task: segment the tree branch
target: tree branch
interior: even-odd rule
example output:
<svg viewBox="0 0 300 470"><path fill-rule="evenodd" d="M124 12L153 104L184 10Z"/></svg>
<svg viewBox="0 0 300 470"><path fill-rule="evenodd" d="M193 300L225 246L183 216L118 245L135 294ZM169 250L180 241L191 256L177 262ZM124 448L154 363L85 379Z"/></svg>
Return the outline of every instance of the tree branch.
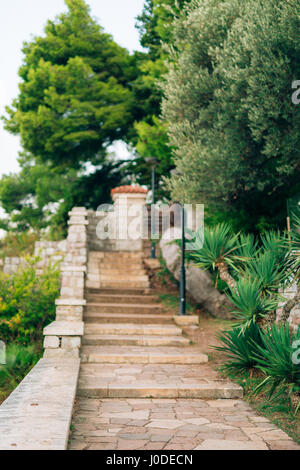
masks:
<svg viewBox="0 0 300 470"><path fill-rule="evenodd" d="M236 282L234 278L230 275L228 271L228 266L223 262L219 262L221 263L216 264L216 266L218 269L220 276L221 279L227 283L230 288L236 288Z"/></svg>

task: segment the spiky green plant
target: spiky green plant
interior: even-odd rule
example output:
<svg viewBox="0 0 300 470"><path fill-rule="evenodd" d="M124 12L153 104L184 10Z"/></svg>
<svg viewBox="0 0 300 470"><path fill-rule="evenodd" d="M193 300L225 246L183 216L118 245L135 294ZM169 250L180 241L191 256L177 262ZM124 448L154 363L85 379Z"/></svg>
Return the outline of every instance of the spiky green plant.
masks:
<svg viewBox="0 0 300 470"><path fill-rule="evenodd" d="M274 295L277 293L279 288L283 286L288 279L290 274L287 264L284 260L280 263L275 253L271 251L263 251L249 261L245 266L243 274L245 278L255 280L259 283L262 294Z"/></svg>
<svg viewBox="0 0 300 470"><path fill-rule="evenodd" d="M192 244L193 250L191 254L191 258L200 269L209 270L218 270L218 276L230 286L233 287L236 282L235 278L231 275L230 268L233 272L236 263L242 262L242 256L238 254L238 249L241 248L241 244L239 240L239 234L234 234L229 224L225 223L216 225L215 227L206 227L204 233L204 240L197 232L193 246Z"/></svg>
<svg viewBox="0 0 300 470"><path fill-rule="evenodd" d="M239 248L238 234L233 234L232 230L229 224L225 223L221 223L213 227L206 227L204 233L204 239L196 235L196 239L193 246L194 250L192 256L197 265L201 268L206 270L211 268L215 269L217 265L221 263L232 264L232 259L233 253ZM199 241L202 245L197 245Z"/></svg>
<svg viewBox="0 0 300 470"><path fill-rule="evenodd" d="M240 233L238 240L238 246L236 252L236 256L244 262L246 262L250 260L254 257L255 257L258 249L258 242L252 234L246 234Z"/></svg>
<svg viewBox="0 0 300 470"><path fill-rule="evenodd" d="M232 314L237 321L238 325L245 329L249 327L252 324L264 319L268 315L275 310L278 304L278 298L263 296L261 289L261 282L256 279L246 278L240 278L235 287L230 289L230 292L226 294L234 306L231 310Z"/></svg>
<svg viewBox="0 0 300 470"><path fill-rule="evenodd" d="M269 397L274 399L282 394L287 394L290 399L294 394L299 395L299 403L296 412L300 407L300 366L299 361L300 355L295 348L300 348L300 328L296 331L292 331L288 324L277 324L273 323L267 330L261 330L261 345L257 345L257 352L253 354L257 363L257 367L263 372L266 377L255 389L255 394L259 393L263 389L269 390Z"/></svg>
<svg viewBox="0 0 300 470"><path fill-rule="evenodd" d="M258 345L262 346L260 331L260 327L256 323L251 323L248 328L243 329L239 328L234 328L230 330L219 333L218 338L222 344L222 346L218 346L214 348L224 354L226 358L226 362L222 367L222 369L234 375L242 373L243 374L256 367L257 363L255 356L258 352Z"/></svg>

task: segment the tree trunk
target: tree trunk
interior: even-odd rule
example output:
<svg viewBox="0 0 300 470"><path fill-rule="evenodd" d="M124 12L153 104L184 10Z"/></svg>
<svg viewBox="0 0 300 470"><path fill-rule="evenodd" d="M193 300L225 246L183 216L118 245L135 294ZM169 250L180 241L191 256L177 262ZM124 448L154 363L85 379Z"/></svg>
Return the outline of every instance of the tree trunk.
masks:
<svg viewBox="0 0 300 470"><path fill-rule="evenodd" d="M228 270L228 266L223 262L216 264L216 266L218 269L220 276L221 279L227 283L230 288L236 288L236 282L233 277L229 274Z"/></svg>
<svg viewBox="0 0 300 470"><path fill-rule="evenodd" d="M296 295L285 304L283 308L281 316L279 321L283 323L287 322L289 319L290 314L293 308L297 306L296 305L300 303L300 285L298 282L297 287L297 291Z"/></svg>

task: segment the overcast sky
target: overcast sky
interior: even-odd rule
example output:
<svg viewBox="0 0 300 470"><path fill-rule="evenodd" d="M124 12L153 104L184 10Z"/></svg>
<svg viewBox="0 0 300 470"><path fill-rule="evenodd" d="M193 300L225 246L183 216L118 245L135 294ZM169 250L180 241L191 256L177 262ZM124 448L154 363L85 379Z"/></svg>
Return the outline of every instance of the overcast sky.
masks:
<svg viewBox="0 0 300 470"><path fill-rule="evenodd" d="M66 10L64 0L2 0L1 5L0 52L1 73L0 78L0 115L3 115L5 106L10 104L12 100L18 93L18 70L22 62L21 50L23 41L28 41L33 36L40 35L47 20ZM138 32L135 28L135 18L142 11L144 0L88 0L92 13L104 28L106 32L111 33L117 42L131 51L140 49ZM18 137L13 136L3 129L2 121L0 124L0 175L18 170L17 156L20 149Z"/></svg>

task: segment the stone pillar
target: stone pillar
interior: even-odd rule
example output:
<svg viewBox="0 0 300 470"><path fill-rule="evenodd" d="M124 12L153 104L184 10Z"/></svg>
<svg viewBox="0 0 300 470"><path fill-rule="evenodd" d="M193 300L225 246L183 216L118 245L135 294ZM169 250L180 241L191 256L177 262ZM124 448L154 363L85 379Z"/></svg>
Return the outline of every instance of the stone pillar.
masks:
<svg viewBox="0 0 300 470"><path fill-rule="evenodd" d="M88 224L87 217L87 212L85 208L75 208L68 214L70 216L66 251L66 255L61 266L61 288L60 297L56 302L56 321L44 329L45 341L44 340L45 353L45 357L79 357L79 352L81 344L81 337L83 334L83 309L86 303L84 298L85 276L87 260L87 232L86 228Z"/></svg>
<svg viewBox="0 0 300 470"><path fill-rule="evenodd" d="M114 211L116 219L116 251L142 251L143 245L143 238L148 235L146 234L144 224L146 206L145 206L148 190L138 186L122 186L112 190L112 198L114 202Z"/></svg>

